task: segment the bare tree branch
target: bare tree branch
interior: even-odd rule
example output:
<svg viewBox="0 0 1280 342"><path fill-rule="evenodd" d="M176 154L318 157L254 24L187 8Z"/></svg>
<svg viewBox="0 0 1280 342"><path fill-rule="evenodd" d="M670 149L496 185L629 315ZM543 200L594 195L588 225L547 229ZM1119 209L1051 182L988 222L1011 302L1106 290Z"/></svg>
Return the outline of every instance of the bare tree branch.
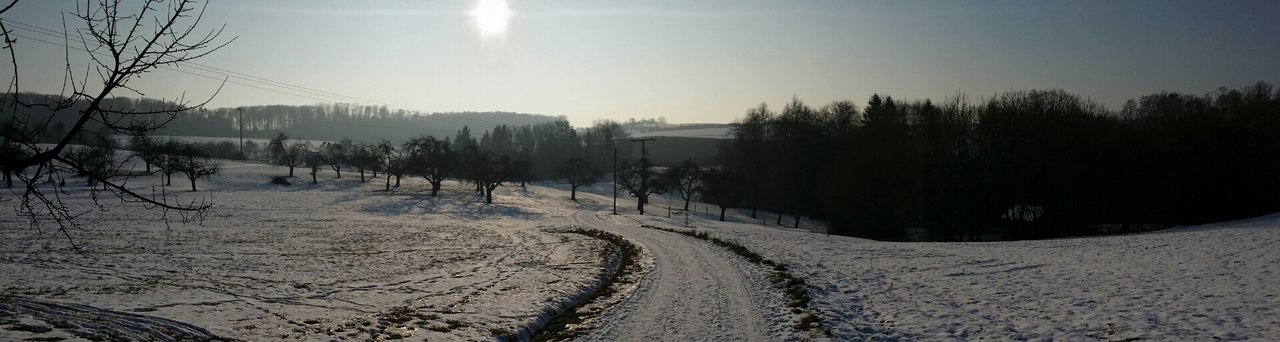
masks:
<svg viewBox="0 0 1280 342"><path fill-rule="evenodd" d="M75 12L68 15L80 22L78 27L69 26L64 15L62 36L65 57L62 95L46 96L21 93L20 72L15 36L50 43L13 33L0 16L0 32L14 75L0 104L9 113L0 113L0 168L6 175L13 174L24 184L22 188L0 193L0 201L8 200L7 192L20 202L16 211L36 224L44 219L56 222L60 233L71 240L70 231L82 228L76 221L94 209L83 208L84 204L64 201L66 175L82 175L90 184L89 195L97 211L110 209L99 201L99 192L107 193L125 203L137 203L148 209L158 209L167 221L170 211L178 213L183 222L200 219L212 205L212 194L182 202L162 189L145 194L129 186L131 177L146 175L129 169L138 160L133 156L113 157L115 149L109 134L147 135L165 126L181 113L202 108L221 91L222 84L205 100L193 104L183 96L157 107L139 108L118 105L117 92L124 91L142 95L142 91L130 85L130 81L158 68L167 68L208 55L233 41L218 42L226 25L207 31L197 30L209 3L192 0L147 0L137 5L115 0L86 0L77 3ZM83 77L78 77L72 64L71 49L85 51L88 57ZM19 0L12 0L0 10L0 14L6 14ZM88 82L92 74L97 74L99 85Z"/></svg>

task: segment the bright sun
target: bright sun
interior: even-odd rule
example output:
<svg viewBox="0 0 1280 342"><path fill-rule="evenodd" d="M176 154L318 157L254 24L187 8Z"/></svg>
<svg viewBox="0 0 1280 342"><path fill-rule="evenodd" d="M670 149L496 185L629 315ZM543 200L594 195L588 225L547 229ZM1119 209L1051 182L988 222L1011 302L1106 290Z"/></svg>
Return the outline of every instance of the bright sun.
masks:
<svg viewBox="0 0 1280 342"><path fill-rule="evenodd" d="M506 0L479 0L476 7L472 10L471 14L479 30L482 37L487 37L500 36L504 35L508 27L509 22L513 14Z"/></svg>

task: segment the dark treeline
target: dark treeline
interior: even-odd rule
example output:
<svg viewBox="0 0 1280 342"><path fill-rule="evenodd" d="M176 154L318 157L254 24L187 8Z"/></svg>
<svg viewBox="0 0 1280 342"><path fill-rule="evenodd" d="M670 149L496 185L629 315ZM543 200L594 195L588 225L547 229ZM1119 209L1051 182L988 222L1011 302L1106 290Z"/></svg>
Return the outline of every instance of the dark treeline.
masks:
<svg viewBox="0 0 1280 342"><path fill-rule="evenodd" d="M342 170L354 171L363 182L383 174L386 190L399 186L403 177L420 176L430 184L430 194L436 197L445 178L456 178L474 186L476 192L485 196L487 202L492 202L492 191L503 184L518 184L523 187L527 181L567 179L576 190L577 186L591 184L603 177L613 166L615 149L621 158L630 158L632 147L624 143L630 136L618 122L601 121L588 128L575 129L565 120L519 126L499 125L478 134L465 125L452 135L440 137L428 134L418 135L398 144L384 138L378 143L355 143L349 138L316 146L304 141L290 138L286 133L279 133L265 149L272 162L289 168L289 176L294 176L294 169L303 166L310 167L311 182L318 182L317 173L323 169L332 169L337 178L341 178Z"/></svg>
<svg viewBox="0 0 1280 342"><path fill-rule="evenodd" d="M401 109L391 109L387 107L344 103L325 103L308 105L275 105L232 107L209 109L202 108L177 115L162 128L152 133L156 135L220 137L238 137L240 133L239 119L243 113L245 138L271 138L281 131L287 131L296 136L317 140L337 140L343 136L359 141L375 142L381 139L403 141L420 134L442 136L451 134L466 125L474 129L486 130L500 124L511 125L524 125L563 120L562 117L504 112L468 112L427 114ZM158 99L117 97L104 100L104 108L116 110L156 111L175 107L174 103ZM61 100L59 96L23 93L17 97L25 103L49 103ZM50 123L50 130L64 130L72 125L73 115L54 115ZM33 106L21 109L23 115L40 118L51 115L45 107ZM70 112L88 107L86 103L76 103ZM96 131L100 125L94 122L87 127L89 131ZM51 132L48 136L55 136L57 132ZM0 97L12 96L3 93Z"/></svg>
<svg viewBox="0 0 1280 342"><path fill-rule="evenodd" d="M762 103L733 125L733 143L722 153L722 173L731 175L741 193L716 195L752 209L783 213L769 219L781 224L798 224L801 214L829 219L831 233L892 240L912 239L965 240L995 236L1010 239L1038 238L1122 232L1179 224L1192 224L1253 216L1280 211L1280 93L1265 82L1239 90L1222 89L1203 96L1173 93L1154 94L1129 101L1118 113L1061 90L1008 92L974 105L958 97L939 104L928 100L906 102L874 95L862 109L849 101L839 101L815 109L795 98L777 112Z"/></svg>

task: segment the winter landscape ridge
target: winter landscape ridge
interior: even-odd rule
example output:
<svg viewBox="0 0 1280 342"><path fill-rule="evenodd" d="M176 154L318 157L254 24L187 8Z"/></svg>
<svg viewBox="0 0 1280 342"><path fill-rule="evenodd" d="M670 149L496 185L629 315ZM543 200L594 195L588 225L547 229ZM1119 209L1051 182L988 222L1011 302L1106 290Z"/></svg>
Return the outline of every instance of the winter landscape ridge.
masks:
<svg viewBox="0 0 1280 342"><path fill-rule="evenodd" d="M664 201L655 198L646 216L621 201L618 215L610 215L612 190L607 182L579 190L578 202L570 201L566 184L547 182L499 187L493 204L485 204L462 184L447 182L438 198L426 196L427 182L413 176L390 192L377 180L362 184L354 175L282 186L267 182L284 168L226 160L222 173L200 181L202 192L173 192L182 199L212 195L217 203L200 223L184 224L162 220L138 205L104 202L111 210L87 212L85 228L66 236L52 229L32 227L8 210L0 219L5 231L0 248L0 340L190 339L281 340L459 340L526 339L572 305L581 304L592 313L566 327L574 340L712 340L735 341L824 340L1063 340L1146 341L1275 340L1280 334L1279 215L1126 235L1003 242L885 242L822 234L822 223L806 219L799 229L782 228L732 210L726 223L701 203L668 217ZM666 230L700 233L736 243L780 265L802 280L822 329L800 329L804 318L788 302L788 295L771 284L770 271L710 241ZM617 247L607 241L569 231L576 228L615 233L639 247L633 278L613 282L614 295L589 299L619 265ZM87 206L87 189L67 185L64 200ZM139 178L128 184L135 189L152 189L159 178Z"/></svg>

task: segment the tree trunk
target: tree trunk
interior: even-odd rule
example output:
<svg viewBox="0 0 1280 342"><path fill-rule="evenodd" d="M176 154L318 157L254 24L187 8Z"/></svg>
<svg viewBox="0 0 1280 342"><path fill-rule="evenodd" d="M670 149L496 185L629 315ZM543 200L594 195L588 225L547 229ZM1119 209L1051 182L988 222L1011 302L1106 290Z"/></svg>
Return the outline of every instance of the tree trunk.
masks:
<svg viewBox="0 0 1280 342"><path fill-rule="evenodd" d="M757 207L753 204L752 203L751 214L751 218L754 219L758 218L757 215Z"/></svg>
<svg viewBox="0 0 1280 342"><path fill-rule="evenodd" d="M389 191L391 186L390 180L391 176L392 175L388 173L384 173L386 177L385 190L385 191Z"/></svg>
<svg viewBox="0 0 1280 342"><path fill-rule="evenodd" d="M794 224L793 228L798 228L799 226L800 220L800 216L801 215L797 214L795 215L794 216Z"/></svg>
<svg viewBox="0 0 1280 342"><path fill-rule="evenodd" d="M690 196L686 198L685 197L684 208L683 210L687 211L689 210L690 200L692 196Z"/></svg>
<svg viewBox="0 0 1280 342"><path fill-rule="evenodd" d="M396 187L400 187L400 184L402 176L400 174L396 174L395 177L396 181L394 186Z"/></svg>
<svg viewBox="0 0 1280 342"><path fill-rule="evenodd" d="M196 181L194 178L190 179L190 180L192 191L195 192L197 191L196 185Z"/></svg>
<svg viewBox="0 0 1280 342"><path fill-rule="evenodd" d="M783 214L780 212L777 213L777 218L775 224L777 225L781 225L781 221L783 217Z"/></svg>
<svg viewBox="0 0 1280 342"><path fill-rule="evenodd" d="M341 179L342 177L340 169L336 168L335 167L336 177L337 179Z"/></svg>
<svg viewBox="0 0 1280 342"><path fill-rule="evenodd" d="M719 220L724 223L725 219L726 207L720 207L720 211Z"/></svg>
<svg viewBox="0 0 1280 342"><path fill-rule="evenodd" d="M640 215L644 215L644 203L645 205L644 197L638 197L637 202L637 211L638 209Z"/></svg>
<svg viewBox="0 0 1280 342"><path fill-rule="evenodd" d="M5 170L4 173L4 179L6 183L6 188L11 188L13 187L12 176L12 172L9 170Z"/></svg>
<svg viewBox="0 0 1280 342"><path fill-rule="evenodd" d="M485 193L486 197L486 204L492 204L492 194L493 188L486 186L485 189L486 189Z"/></svg>
<svg viewBox="0 0 1280 342"><path fill-rule="evenodd" d="M359 171L361 184L365 182L365 174L363 169L360 169Z"/></svg>
<svg viewBox="0 0 1280 342"><path fill-rule="evenodd" d="M317 177L317 173L319 173L315 170L314 170L309 174L312 176L313 180L313 184L318 184Z"/></svg>
<svg viewBox="0 0 1280 342"><path fill-rule="evenodd" d="M167 186L171 185L171 179L172 174L166 174L165 177L165 185Z"/></svg>
<svg viewBox="0 0 1280 342"><path fill-rule="evenodd" d="M437 197L439 188L440 188L440 181L431 181L431 187L432 187L430 196L433 197Z"/></svg>
<svg viewBox="0 0 1280 342"><path fill-rule="evenodd" d="M576 185L571 185L571 200L576 202L576 190L578 186Z"/></svg>

